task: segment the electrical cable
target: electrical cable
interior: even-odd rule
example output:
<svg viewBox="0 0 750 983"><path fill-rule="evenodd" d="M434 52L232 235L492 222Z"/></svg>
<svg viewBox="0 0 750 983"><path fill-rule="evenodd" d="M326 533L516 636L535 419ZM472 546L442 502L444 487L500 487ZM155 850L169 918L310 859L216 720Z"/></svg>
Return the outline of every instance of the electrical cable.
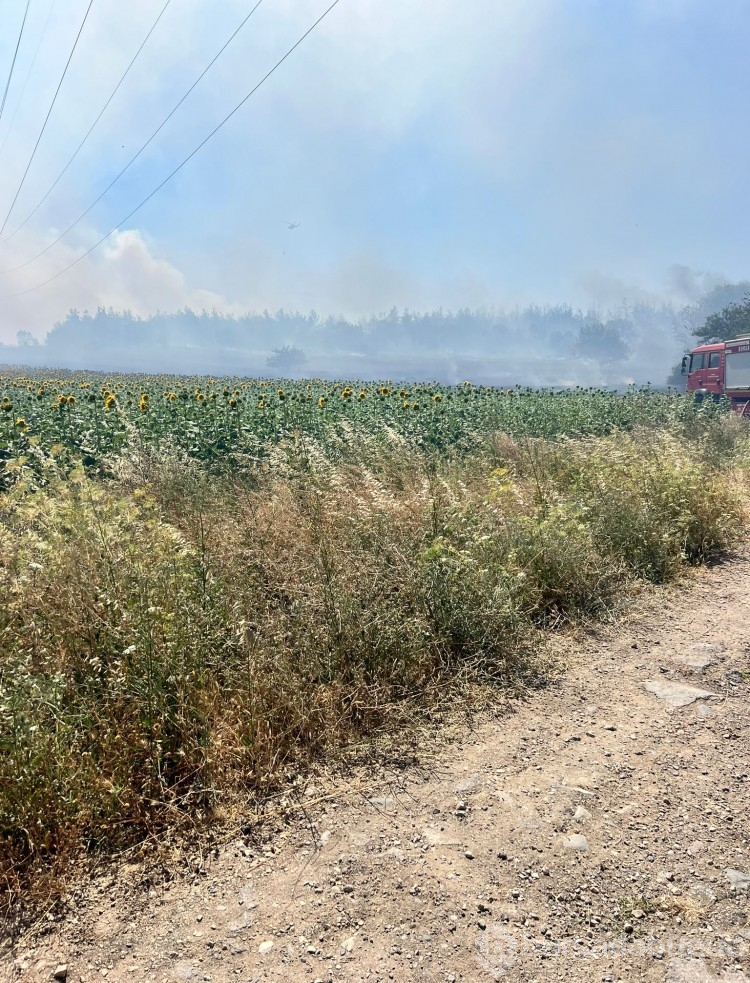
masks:
<svg viewBox="0 0 750 983"><path fill-rule="evenodd" d="M172 1L166 0L165 4L117 84L96 118L78 146L48 190L26 217L13 231L0 241L1 245L13 238L28 222L32 218L47 199L64 175L79 153L125 80L140 54Z"/></svg>
<svg viewBox="0 0 750 983"><path fill-rule="evenodd" d="M80 27L48 111L35 145L15 195L0 229L0 236L3 232L23 186L52 112L69 66L78 44L94 0L90 0Z"/></svg>
<svg viewBox="0 0 750 983"><path fill-rule="evenodd" d="M59 278L83 260L115 233L121 225L128 221L166 185L246 103L318 26L338 4L341 0L335 0L323 13L243 98L182 162L170 172L165 179L126 216L104 236L67 266L41 283L11 295L13 297L24 296L42 288Z"/></svg>
<svg viewBox="0 0 750 983"><path fill-rule="evenodd" d="M50 249L68 235L94 208L129 169L151 143L172 117L242 29L264 0L258 0L253 7L233 33L169 113L146 141L101 193L78 218L43 249L37 254L16 267L0 271L1 274L17 272L44 256Z"/></svg>
<svg viewBox="0 0 750 983"><path fill-rule="evenodd" d="M2 144L0 147L0 157L1 159L4 151L11 133L30 78L32 74L48 28L54 8L56 4L56 0L51 0L43 28L30 66L27 73L17 102Z"/></svg>
<svg viewBox="0 0 750 983"><path fill-rule="evenodd" d="M30 5L30 0L27 0L23 18L19 34L11 64L3 96L0 102L0 120L3 113L15 66L18 53L23 35L25 25Z"/></svg>

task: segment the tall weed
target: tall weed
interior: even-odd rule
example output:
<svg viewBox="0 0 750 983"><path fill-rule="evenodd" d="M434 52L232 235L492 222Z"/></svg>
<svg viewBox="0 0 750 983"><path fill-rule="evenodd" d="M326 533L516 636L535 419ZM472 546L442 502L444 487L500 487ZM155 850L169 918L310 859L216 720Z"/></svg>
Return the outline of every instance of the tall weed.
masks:
<svg viewBox="0 0 750 983"><path fill-rule="evenodd" d="M210 477L186 458L143 447L111 466L116 480L104 485L76 472L39 490L20 482L0 502L0 876L5 878L5 900L41 871L54 870L79 846L103 847L210 818L213 808L240 796L260 798L292 781L315 759L354 739L406 725L411 716L459 692L460 681L481 679L516 688L533 679L539 630L611 611L637 578L659 583L676 575L681 564L700 562L734 542L743 524L741 495L715 461L742 463L746 437L724 418L689 444L684 433L637 432L584 441L494 437L465 457L441 457L386 429L380 435L342 428L334 446L294 434L271 450L246 477Z"/></svg>

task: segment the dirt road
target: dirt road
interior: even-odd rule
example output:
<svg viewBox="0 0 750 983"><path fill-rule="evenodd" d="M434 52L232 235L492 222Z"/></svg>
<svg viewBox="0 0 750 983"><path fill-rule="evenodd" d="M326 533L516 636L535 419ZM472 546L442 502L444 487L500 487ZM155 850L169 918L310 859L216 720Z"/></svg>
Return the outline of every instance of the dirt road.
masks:
<svg viewBox="0 0 750 983"><path fill-rule="evenodd" d="M275 835L264 845L236 838L192 876L150 885L134 865L72 897L67 916L4 957L9 979L49 980L57 967L70 983L162 981L442 981L652 981L660 983L739 983L750 980L748 695L750 691L750 563L746 555L697 574L682 588L654 592L627 624L589 634L569 652L568 668L558 683L534 694L513 713L483 723L457 743L425 749L431 767L375 776L367 787L342 784L330 799L309 788L309 825Z"/></svg>

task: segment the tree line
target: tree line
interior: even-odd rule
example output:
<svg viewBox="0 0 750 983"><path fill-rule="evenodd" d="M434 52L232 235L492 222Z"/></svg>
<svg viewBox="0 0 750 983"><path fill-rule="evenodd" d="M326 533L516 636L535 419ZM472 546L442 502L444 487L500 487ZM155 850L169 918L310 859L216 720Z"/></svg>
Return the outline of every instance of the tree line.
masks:
<svg viewBox="0 0 750 983"><path fill-rule="evenodd" d="M27 332L18 332L17 345L0 348L0 361L74 368L138 371L373 377L425 377L450 381L465 375L499 384L514 382L535 385L664 383L678 354L691 345L691 336L710 341L750 331L750 282L719 285L694 304L679 309L666 304L624 303L611 310L575 308L569 305L528 306L511 310L488 308L418 312L394 308L359 320L286 310L238 315L186 309L142 317L128 310L71 311L39 342Z"/></svg>

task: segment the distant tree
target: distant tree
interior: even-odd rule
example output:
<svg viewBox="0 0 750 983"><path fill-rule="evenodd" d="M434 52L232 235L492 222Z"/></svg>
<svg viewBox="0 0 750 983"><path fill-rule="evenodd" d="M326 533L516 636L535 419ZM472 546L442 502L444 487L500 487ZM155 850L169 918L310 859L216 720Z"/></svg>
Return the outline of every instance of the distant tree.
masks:
<svg viewBox="0 0 750 983"><path fill-rule="evenodd" d="M606 361L625 358L628 354L628 346L622 336L619 323L615 321L604 324L599 321L589 321L580 328L576 344L577 354L601 361Z"/></svg>
<svg viewBox="0 0 750 983"><path fill-rule="evenodd" d="M39 340L30 332L25 330L21 330L16 333L16 342L19 347L30 347L39 345Z"/></svg>
<svg viewBox="0 0 750 983"><path fill-rule="evenodd" d="M717 313L709 315L703 324L693 330L693 334L703 342L708 343L723 341L743 335L750 335L750 294L746 294L742 301L729 304Z"/></svg>
<svg viewBox="0 0 750 983"><path fill-rule="evenodd" d="M750 291L750 281L744 280L739 282L718 284L695 303L682 308L679 312L679 322L690 333L701 326L710 315L720 312L723 308L733 303L740 303Z"/></svg>
<svg viewBox="0 0 750 983"><path fill-rule="evenodd" d="M280 348L273 349L266 363L269 368L281 373L295 372L302 368L307 362L307 358L304 351L297 347L289 345L285 345Z"/></svg>

